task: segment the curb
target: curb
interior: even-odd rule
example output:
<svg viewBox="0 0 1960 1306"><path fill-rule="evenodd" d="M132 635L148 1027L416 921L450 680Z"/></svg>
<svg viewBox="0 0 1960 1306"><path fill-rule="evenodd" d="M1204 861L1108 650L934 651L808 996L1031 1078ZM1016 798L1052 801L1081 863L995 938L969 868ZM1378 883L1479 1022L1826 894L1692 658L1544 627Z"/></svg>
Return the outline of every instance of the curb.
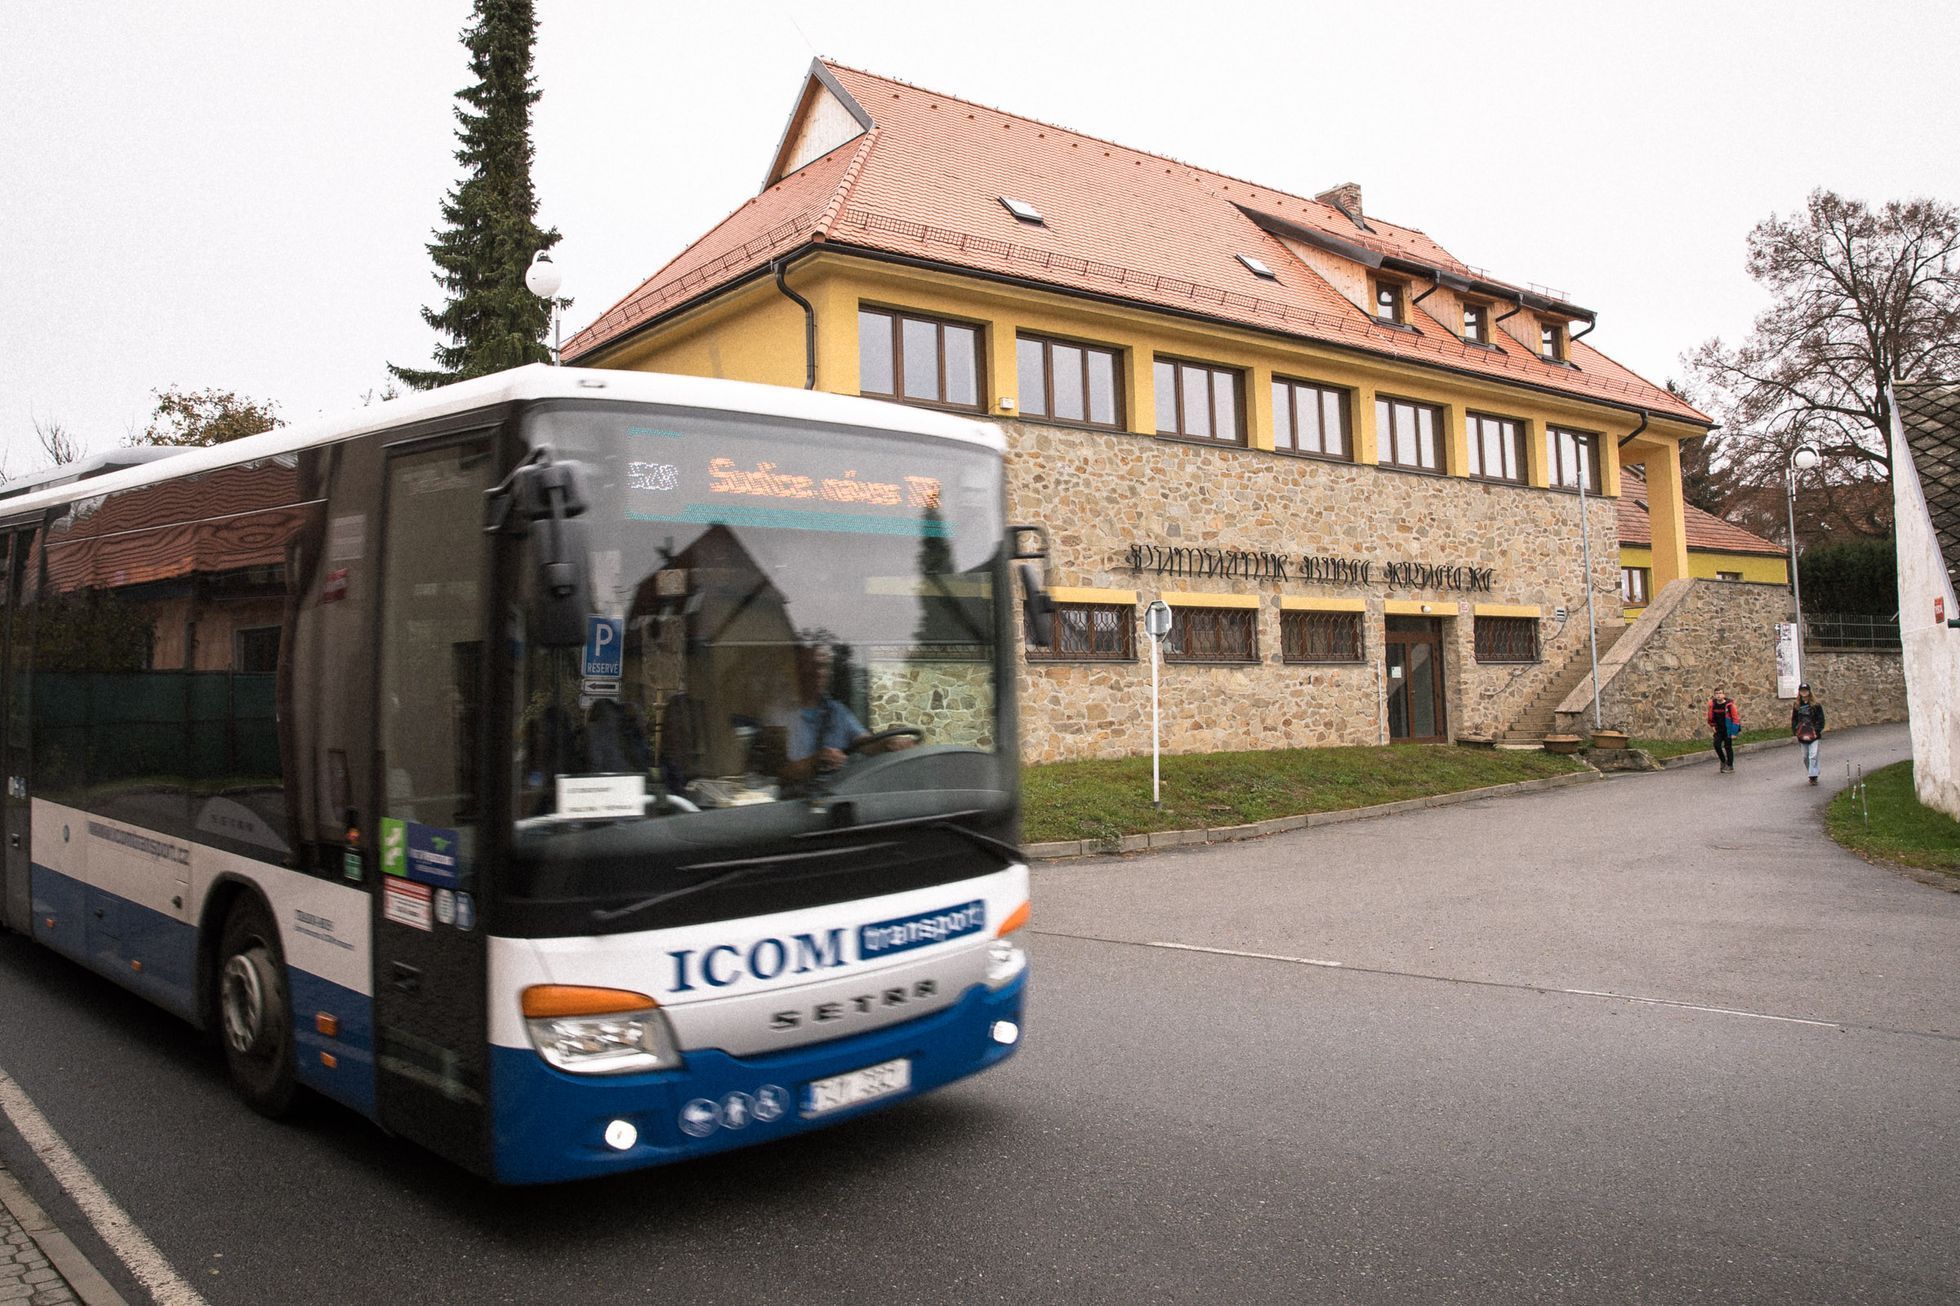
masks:
<svg viewBox="0 0 1960 1306"><path fill-rule="evenodd" d="M1659 760L1662 769L1673 769L1684 766L1714 763L1716 756L1711 745L1697 752ZM1780 747L1794 746L1794 738L1762 740L1735 746L1734 752L1738 754L1752 753Z"/></svg>
<svg viewBox="0 0 1960 1306"><path fill-rule="evenodd" d="M0 1204L38 1249L73 1294L86 1306L128 1306L126 1301L95 1268L68 1237L59 1230L9 1171L0 1168Z"/></svg>
<svg viewBox="0 0 1960 1306"><path fill-rule="evenodd" d="M1580 772L1433 795L1371 806L1284 817L1250 824L1125 835L1110 844L1101 840L1064 841L1025 845L1021 852L1030 861L1052 861L1081 856L1097 856L1150 851L1170 847L1237 842L1292 831L1465 803L1494 797L1536 792L1603 780L1606 774L1590 769Z"/></svg>

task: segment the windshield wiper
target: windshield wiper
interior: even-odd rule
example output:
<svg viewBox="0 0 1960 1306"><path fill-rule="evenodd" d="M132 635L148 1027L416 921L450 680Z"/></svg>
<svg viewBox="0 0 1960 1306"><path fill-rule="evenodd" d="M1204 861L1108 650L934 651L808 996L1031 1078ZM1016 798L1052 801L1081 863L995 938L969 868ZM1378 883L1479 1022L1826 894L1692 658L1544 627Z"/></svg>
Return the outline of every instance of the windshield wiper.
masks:
<svg viewBox="0 0 1960 1306"><path fill-rule="evenodd" d="M1003 857L1011 864L1026 860L1021 850L1009 843L981 833L959 823L960 818L988 815L989 809L978 808L932 813L928 815L832 827L800 833L793 837L800 839L816 839L906 828L926 828L944 830L962 838L974 845Z"/></svg>
<svg viewBox="0 0 1960 1306"><path fill-rule="evenodd" d="M719 870L723 873L617 908L592 910L591 917L595 922L609 923L667 902L736 881L756 872L785 864L835 858L873 851L894 846L893 841L880 841L835 848L748 858L690 864L677 869L684 871Z"/></svg>

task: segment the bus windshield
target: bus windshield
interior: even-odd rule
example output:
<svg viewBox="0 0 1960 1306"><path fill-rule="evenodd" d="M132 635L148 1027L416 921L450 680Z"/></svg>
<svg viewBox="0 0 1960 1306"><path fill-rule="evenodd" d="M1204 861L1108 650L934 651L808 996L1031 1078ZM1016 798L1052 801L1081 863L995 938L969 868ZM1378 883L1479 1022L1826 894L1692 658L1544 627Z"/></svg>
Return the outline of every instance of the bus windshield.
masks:
<svg viewBox="0 0 1960 1306"><path fill-rule="evenodd" d="M822 823L821 812L849 800L855 821L913 821L1006 799L1012 770L1001 771L998 641L1003 560L999 455L947 440L698 411L597 406L537 411L528 420L527 445L576 464L585 510L577 519L589 562L589 613L582 647L545 647L537 627L540 529L532 529L509 621L516 654L516 813L520 849L600 825L660 827L636 841L648 853L684 843L750 844Z"/></svg>

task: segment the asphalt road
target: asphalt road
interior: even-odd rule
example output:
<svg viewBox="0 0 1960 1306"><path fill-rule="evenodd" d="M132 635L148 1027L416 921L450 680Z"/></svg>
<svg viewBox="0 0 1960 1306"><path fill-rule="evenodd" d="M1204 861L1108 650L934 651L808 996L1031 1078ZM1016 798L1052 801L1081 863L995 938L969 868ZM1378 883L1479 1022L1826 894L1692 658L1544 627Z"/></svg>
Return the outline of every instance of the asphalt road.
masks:
<svg viewBox="0 0 1960 1306"><path fill-rule="evenodd" d="M228 1096L216 1065L189 1030L18 938L0 939L0 1068L13 1076L176 1269L213 1303L647 1301L1935 1302L1960 1298L1960 897L1841 853L1819 830L1831 786L1805 787L1792 749L1744 755L1734 776L1702 767L1300 832L1254 843L1047 866L1036 872L1036 984L1027 1049L996 1073L882 1115L787 1143L614 1181L541 1190L492 1190L330 1106L291 1126L261 1122ZM142 1295L15 1136L0 1124L0 1155L134 1301ZM1899 727L1829 735L1826 776L1903 758L1907 739Z"/></svg>

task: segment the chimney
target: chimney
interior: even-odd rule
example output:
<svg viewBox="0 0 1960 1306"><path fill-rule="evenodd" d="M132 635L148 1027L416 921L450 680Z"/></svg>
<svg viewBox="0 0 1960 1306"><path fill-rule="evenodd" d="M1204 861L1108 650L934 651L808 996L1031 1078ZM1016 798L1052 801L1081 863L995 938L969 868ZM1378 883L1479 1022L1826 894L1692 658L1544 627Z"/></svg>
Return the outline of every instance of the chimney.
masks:
<svg viewBox="0 0 1960 1306"><path fill-rule="evenodd" d="M1349 217L1357 222L1363 217L1361 185L1353 182L1347 182L1320 193L1313 197L1318 201L1330 203L1340 209Z"/></svg>

